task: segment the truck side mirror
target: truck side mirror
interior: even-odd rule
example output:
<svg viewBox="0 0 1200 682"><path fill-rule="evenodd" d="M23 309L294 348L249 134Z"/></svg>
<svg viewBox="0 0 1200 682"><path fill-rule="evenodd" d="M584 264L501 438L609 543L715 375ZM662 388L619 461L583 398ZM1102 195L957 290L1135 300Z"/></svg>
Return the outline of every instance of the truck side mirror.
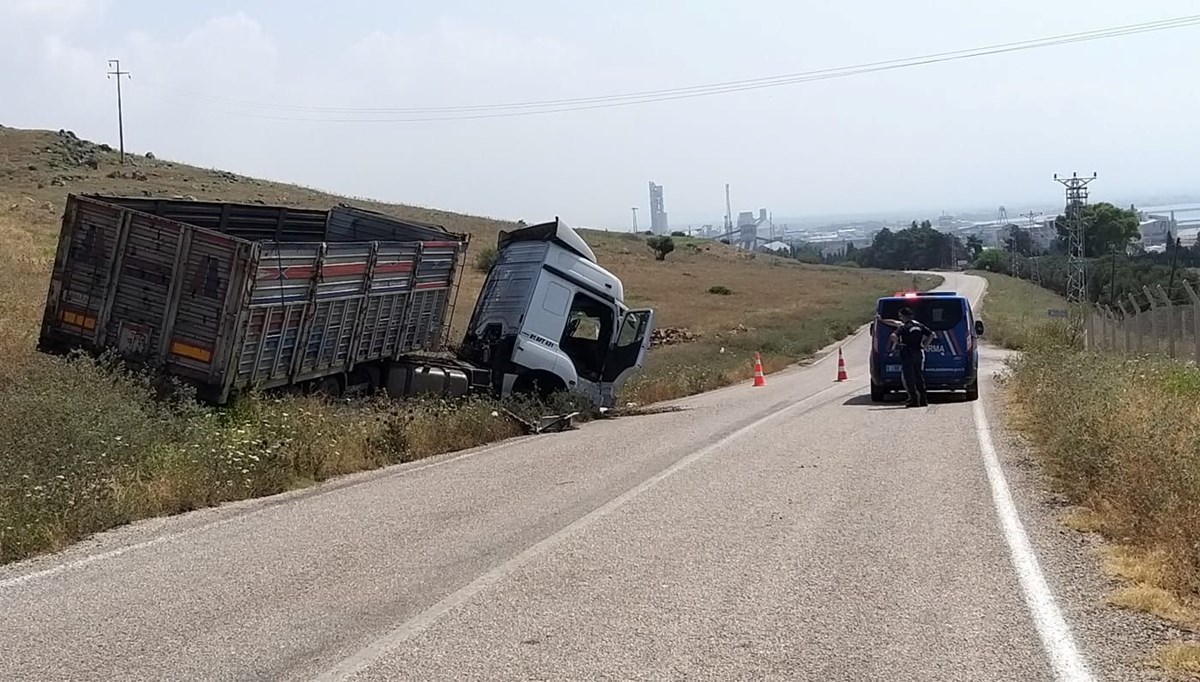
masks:
<svg viewBox="0 0 1200 682"><path fill-rule="evenodd" d="M980 320L976 320L974 325L975 327L975 333L978 337L984 335L984 323Z"/></svg>

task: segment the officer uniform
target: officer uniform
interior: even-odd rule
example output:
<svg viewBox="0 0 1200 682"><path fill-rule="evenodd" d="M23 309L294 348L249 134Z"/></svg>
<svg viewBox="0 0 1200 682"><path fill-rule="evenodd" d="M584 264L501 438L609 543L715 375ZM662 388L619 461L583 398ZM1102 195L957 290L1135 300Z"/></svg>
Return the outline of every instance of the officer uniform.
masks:
<svg viewBox="0 0 1200 682"><path fill-rule="evenodd" d="M932 338L935 334L926 326L910 316L906 319L902 316L900 324L893 335L899 346L903 380L907 396L907 407L921 407L928 406L927 394L923 372L924 368L924 341Z"/></svg>

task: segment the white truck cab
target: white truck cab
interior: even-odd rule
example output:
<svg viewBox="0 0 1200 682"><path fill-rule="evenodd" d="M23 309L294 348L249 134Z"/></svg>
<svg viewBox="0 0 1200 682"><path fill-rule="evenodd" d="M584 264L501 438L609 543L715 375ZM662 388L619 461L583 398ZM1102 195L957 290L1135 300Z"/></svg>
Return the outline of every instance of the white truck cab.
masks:
<svg viewBox="0 0 1200 682"><path fill-rule="evenodd" d="M494 388L503 396L519 393L547 394L560 389L582 393L598 406L611 407L624 382L644 363L653 327L652 309L631 310L625 305L622 281L599 265L594 253L577 232L558 219L550 222L499 234L497 259L483 286L459 354L461 359L491 370Z"/></svg>

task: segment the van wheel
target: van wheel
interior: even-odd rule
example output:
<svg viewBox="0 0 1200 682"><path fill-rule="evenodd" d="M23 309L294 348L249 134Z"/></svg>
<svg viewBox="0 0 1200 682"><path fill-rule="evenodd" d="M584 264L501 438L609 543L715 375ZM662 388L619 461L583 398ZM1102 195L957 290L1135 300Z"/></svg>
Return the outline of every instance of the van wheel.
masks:
<svg viewBox="0 0 1200 682"><path fill-rule="evenodd" d="M974 401L978 400L979 396L979 391L978 384L976 383L966 389L966 401Z"/></svg>
<svg viewBox="0 0 1200 682"><path fill-rule="evenodd" d="M872 384L870 391L870 397L873 402L884 402L886 396L886 392L882 388Z"/></svg>

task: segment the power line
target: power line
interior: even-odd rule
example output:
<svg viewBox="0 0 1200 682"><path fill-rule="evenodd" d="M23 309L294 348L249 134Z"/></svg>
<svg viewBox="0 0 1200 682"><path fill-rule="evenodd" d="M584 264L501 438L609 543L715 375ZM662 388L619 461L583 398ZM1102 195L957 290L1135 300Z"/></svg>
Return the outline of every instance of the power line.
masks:
<svg viewBox="0 0 1200 682"><path fill-rule="evenodd" d="M164 90L167 95L209 103L279 111L290 111L315 114L407 114L405 118L354 118L294 117L249 112L221 111L232 115L275 120L339 123L383 123L500 118L629 106L756 90L975 58L999 54L1051 47L1200 25L1200 14L1164 20L928 55L768 77L695 86L590 97L476 105L411 108L362 108L310 106L247 101L188 92Z"/></svg>

